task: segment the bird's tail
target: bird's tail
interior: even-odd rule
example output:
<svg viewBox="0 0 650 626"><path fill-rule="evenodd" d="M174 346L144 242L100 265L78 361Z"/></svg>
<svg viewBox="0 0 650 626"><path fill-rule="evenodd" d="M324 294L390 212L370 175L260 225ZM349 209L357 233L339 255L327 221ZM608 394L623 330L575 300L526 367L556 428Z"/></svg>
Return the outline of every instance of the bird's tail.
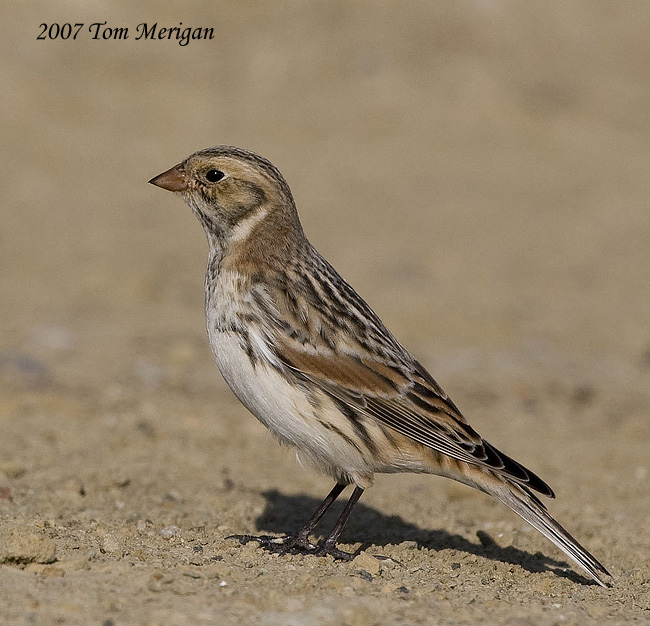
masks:
<svg viewBox="0 0 650 626"><path fill-rule="evenodd" d="M610 587L612 577L602 564L585 549L550 515L540 500L527 489L504 478L499 486L491 485L489 492L551 541L561 550L581 567L599 584L604 587Z"/></svg>

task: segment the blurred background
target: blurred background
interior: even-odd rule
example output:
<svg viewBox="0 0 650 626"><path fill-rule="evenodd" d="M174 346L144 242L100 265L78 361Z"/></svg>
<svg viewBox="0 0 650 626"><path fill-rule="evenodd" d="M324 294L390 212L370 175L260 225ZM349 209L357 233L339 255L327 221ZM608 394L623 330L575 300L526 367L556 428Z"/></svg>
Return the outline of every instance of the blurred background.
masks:
<svg viewBox="0 0 650 626"><path fill-rule="evenodd" d="M184 206L145 182L197 149L221 143L246 147L272 159L292 185L306 231L316 245L386 318L404 342L426 353L540 342L598 359L616 354L634 361L650 359L648 308L650 148L649 11L634 11L627 3L551 2L295 2L281 3L191 3L182 10L146 2L135 9L121 2L6 7L3 11L2 204L0 295L3 345L73 344L85 376L98 380L129 370L130 348L115 363L104 350L126 348L133 337L175 332L201 333L203 234ZM130 27L129 41L93 41L85 27L75 41L36 41L40 24L67 21ZM213 41L135 41L135 27L141 22L214 28ZM75 365L59 363L62 377Z"/></svg>
<svg viewBox="0 0 650 626"><path fill-rule="evenodd" d="M183 440L206 476L221 463L255 490L283 483L288 490L324 492L326 482L296 471L290 453L275 447L229 395L211 360L203 319L203 271L207 249L201 227L181 201L146 182L199 148L228 143L259 152L279 167L292 188L307 235L443 385L480 431L564 489L566 514L580 494L592 504L607 490L601 512L611 525L615 511L628 510L627 547L649 505L646 491L650 360L650 79L650 6L626 2L469 0L463 1L193 2L183 5L70 2L5 3L1 9L2 99L0 106L0 405L5 473L47 485L63 454L90 485L88 449L98 446L91 462L129 468L131 432L157 432L156 446L172 446L163 464L168 475L182 478L187 457L173 445ZM37 41L41 23L99 22L130 29L128 41L93 40L85 27L75 40ZM140 22L214 28L213 41L135 41ZM268 470L264 475L236 464L259 453ZM222 438L226 424L229 436L247 442L243 456ZM106 442L122 455L106 460L101 446ZM214 444L200 454L195 438Z"/></svg>

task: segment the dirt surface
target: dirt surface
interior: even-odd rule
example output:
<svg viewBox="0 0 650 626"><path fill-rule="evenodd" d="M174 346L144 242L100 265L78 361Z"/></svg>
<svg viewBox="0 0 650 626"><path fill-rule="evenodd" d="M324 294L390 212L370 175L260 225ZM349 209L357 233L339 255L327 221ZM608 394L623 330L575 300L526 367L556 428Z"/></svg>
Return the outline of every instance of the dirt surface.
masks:
<svg viewBox="0 0 650 626"><path fill-rule="evenodd" d="M146 3L5 3L1 10L3 63L0 171L0 624L196 625L553 624L650 624L650 209L650 8L642 3L540 2L195 2L185 8ZM444 386L478 431L547 480L559 495L549 508L613 573L617 585L608 590L589 583L548 541L488 497L439 477L383 476L365 493L344 534L344 546L361 554L351 563L297 556L278 556L228 537L248 533L281 534L296 528L331 488L329 481L302 469L231 396L212 362L203 322L203 267L207 250L199 225L180 201L145 182L197 149L220 143L240 145L269 157L292 185L307 234ZM212 41L137 41L134 28L142 22L215 28ZM40 23L84 22L77 41L37 41ZM86 26L97 21L131 29L128 41L92 40Z"/></svg>

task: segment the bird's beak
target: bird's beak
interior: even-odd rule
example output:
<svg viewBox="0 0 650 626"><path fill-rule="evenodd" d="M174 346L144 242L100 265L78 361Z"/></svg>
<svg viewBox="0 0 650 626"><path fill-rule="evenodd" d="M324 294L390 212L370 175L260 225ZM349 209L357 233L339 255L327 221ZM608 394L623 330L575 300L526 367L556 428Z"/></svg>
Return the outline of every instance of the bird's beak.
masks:
<svg viewBox="0 0 650 626"><path fill-rule="evenodd" d="M188 182L182 169L180 164L179 164L153 178L148 182L152 184L169 191L178 192L186 191L188 188Z"/></svg>

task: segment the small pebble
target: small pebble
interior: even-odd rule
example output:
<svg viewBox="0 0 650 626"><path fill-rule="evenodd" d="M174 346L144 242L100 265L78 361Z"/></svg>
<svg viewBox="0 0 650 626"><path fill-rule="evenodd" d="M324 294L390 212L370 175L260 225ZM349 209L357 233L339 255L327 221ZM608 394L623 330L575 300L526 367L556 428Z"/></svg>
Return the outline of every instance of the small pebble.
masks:
<svg viewBox="0 0 650 626"><path fill-rule="evenodd" d="M52 540L40 533L19 524L12 525L6 524L0 527L0 563L17 564L37 563L46 564L56 561L56 544Z"/></svg>
<svg viewBox="0 0 650 626"><path fill-rule="evenodd" d="M352 562L355 567L365 571L372 576L375 576L379 574L381 566L381 562L372 555L364 551L357 555Z"/></svg>
<svg viewBox="0 0 650 626"><path fill-rule="evenodd" d="M163 529L159 531L160 536L166 539L170 539L179 535L181 531L177 526L170 526L170 527Z"/></svg>

